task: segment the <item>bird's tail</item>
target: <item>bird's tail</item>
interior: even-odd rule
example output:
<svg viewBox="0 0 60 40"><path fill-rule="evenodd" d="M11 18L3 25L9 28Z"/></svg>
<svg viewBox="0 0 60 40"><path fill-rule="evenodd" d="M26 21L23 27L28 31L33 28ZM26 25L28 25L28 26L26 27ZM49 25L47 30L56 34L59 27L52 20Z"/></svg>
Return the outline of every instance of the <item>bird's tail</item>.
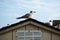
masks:
<svg viewBox="0 0 60 40"><path fill-rule="evenodd" d="M21 17L17 17L16 19L21 19Z"/></svg>
<svg viewBox="0 0 60 40"><path fill-rule="evenodd" d="M20 19L25 17L18 17L15 19Z"/></svg>

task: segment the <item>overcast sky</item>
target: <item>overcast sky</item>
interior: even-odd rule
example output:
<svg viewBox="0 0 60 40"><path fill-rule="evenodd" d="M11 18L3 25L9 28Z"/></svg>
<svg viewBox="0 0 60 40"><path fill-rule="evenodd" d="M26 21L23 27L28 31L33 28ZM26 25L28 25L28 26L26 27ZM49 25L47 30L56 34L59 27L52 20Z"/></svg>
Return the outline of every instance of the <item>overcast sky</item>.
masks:
<svg viewBox="0 0 60 40"><path fill-rule="evenodd" d="M12 24L17 22L21 20L19 20L15 19L15 18L23 15L27 13L32 10L36 11L36 12L33 16L32 18L36 19L36 20L44 22L48 22L50 20L59 20L60 18L60 0L0 0L0 28L7 25L8 24Z"/></svg>

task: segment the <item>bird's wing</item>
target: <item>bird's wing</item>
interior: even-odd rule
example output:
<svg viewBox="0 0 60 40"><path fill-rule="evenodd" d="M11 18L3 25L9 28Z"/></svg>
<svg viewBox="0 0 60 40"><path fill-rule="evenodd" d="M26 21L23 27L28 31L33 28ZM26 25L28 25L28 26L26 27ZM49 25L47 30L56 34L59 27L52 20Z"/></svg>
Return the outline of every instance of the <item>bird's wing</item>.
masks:
<svg viewBox="0 0 60 40"><path fill-rule="evenodd" d="M25 15L20 18L29 18L30 14L25 14Z"/></svg>
<svg viewBox="0 0 60 40"><path fill-rule="evenodd" d="M15 19L25 18L29 18L30 14L28 14L30 13L26 14L23 16L17 18Z"/></svg>

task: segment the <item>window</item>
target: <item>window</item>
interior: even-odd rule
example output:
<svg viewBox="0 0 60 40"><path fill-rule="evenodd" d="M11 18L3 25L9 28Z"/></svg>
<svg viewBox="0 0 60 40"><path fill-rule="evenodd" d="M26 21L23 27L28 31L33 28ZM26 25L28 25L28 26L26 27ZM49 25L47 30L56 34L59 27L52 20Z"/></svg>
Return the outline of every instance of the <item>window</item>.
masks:
<svg viewBox="0 0 60 40"><path fill-rule="evenodd" d="M19 40L41 40L41 35L42 35L41 31L35 30L29 30L31 31L25 30L26 31L22 30L17 30L16 35L17 36L16 39Z"/></svg>

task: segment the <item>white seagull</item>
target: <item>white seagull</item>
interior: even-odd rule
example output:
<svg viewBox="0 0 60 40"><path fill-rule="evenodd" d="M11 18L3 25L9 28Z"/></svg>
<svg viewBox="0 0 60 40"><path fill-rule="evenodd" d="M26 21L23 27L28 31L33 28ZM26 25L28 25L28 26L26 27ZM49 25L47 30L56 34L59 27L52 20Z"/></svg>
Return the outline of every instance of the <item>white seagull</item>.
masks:
<svg viewBox="0 0 60 40"><path fill-rule="evenodd" d="M29 11L31 12L24 15L25 16L17 17L16 19L26 18L30 18L34 15L32 14L36 12L32 11Z"/></svg>

